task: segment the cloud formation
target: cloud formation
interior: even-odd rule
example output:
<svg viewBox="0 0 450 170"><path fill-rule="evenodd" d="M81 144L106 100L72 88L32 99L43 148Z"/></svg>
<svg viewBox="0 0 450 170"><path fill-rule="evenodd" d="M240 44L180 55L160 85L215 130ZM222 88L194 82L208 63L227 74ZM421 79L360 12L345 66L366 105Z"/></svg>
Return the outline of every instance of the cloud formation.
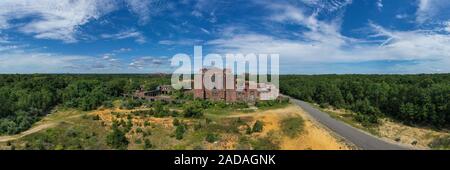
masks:
<svg viewBox="0 0 450 170"><path fill-rule="evenodd" d="M41 39L48 39L61 40L67 42L76 42L77 40L78 28L92 20L98 19L105 14L110 12L115 9L114 1L110 0L80 0L76 1L70 0L61 0L57 1L51 0L41 0L38 2L34 0L2 0L0 3L0 29L12 28L16 28L23 33L32 35L36 38ZM22 23L11 23L12 20L19 20L21 19L27 21Z"/></svg>
<svg viewBox="0 0 450 170"><path fill-rule="evenodd" d="M300 34L302 38L295 40L257 33L249 33L228 35L208 42L208 44L214 46L217 52L222 53L234 52L235 53L275 53L280 54L281 58L280 63L287 66L293 62L297 68L288 68L295 73L295 69L302 70L300 67L307 67L312 64L355 63L385 61L407 61L408 67L404 65L394 65L396 72L405 73L430 72L450 72L449 67L443 67L443 65L450 65L450 35L430 30L397 31L385 28L372 22L368 22L366 30L369 36L374 40L358 39L345 36L340 33L340 20L339 15L335 20L327 21L318 20L316 13L307 14L303 9L287 4L281 5L275 4L269 8L274 10L273 15L268 19L277 22L291 22L306 27L309 31L305 31ZM411 62L418 62L411 66Z"/></svg>
<svg viewBox="0 0 450 170"><path fill-rule="evenodd" d="M128 30L123 31L113 34L102 34L101 37L107 39L114 39L119 40L132 38L135 39L136 42L141 43L141 44L146 42L146 39L144 35L140 32L133 29Z"/></svg>

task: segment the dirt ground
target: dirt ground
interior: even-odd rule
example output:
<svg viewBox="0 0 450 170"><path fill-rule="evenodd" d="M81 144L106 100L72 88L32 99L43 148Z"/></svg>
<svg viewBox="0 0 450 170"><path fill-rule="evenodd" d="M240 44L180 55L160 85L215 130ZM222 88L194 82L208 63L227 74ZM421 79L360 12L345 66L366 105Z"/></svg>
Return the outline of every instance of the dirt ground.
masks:
<svg viewBox="0 0 450 170"><path fill-rule="evenodd" d="M327 129L314 121L299 107L294 105L290 105L284 108L252 112L250 113L241 113L237 112L222 116L218 119L239 118L252 125L257 119L264 123L263 131L259 133L252 133L249 137L254 139L267 136L271 133L275 132L279 142L279 146L281 150L346 150L352 148ZM173 118L169 117L165 118L146 117L132 116L132 121L134 126L132 132L138 127L145 129L149 129L144 127L144 122L148 122L152 125L154 140L152 137L152 142L163 149L180 149L177 147L182 145L191 146L188 142L193 142L197 145L203 146L204 149L232 150L237 149L240 136L245 134L245 126L242 127L242 131L240 135L225 133L221 134L221 139L214 143L209 143L202 141L195 140L196 136L192 136L193 141L185 140L178 141L168 136L172 134L174 129L173 124ZM63 111L48 116L36 124L33 128L18 135L0 137L2 142L18 139L31 133L52 127L61 121L68 121L72 118L79 117L86 113L89 115L98 115L101 120L109 127L114 119L120 119L127 120L127 115L133 110L126 110L118 108L112 109L100 109L89 112L81 112L74 110ZM304 121L304 130L301 134L294 138L288 137L282 134L280 127L280 121L286 118L300 116ZM142 135L134 132L127 135L128 138L133 141L138 138L142 139ZM193 128L193 122L188 119L183 121ZM128 149L138 149L141 147L132 145ZM187 149L193 149L188 147Z"/></svg>
<svg viewBox="0 0 450 170"><path fill-rule="evenodd" d="M245 117L245 115L253 117L253 119L263 121L264 125L263 132L259 135L263 136L272 131L279 132L280 130L280 121L287 117L292 117L299 116L304 119L304 131L298 137L294 138L290 138L286 136L282 135L281 136L280 144L281 150L348 150L352 148L341 139L325 128L320 125L311 118L298 106L291 105L285 108L272 110L261 112L243 114L239 114L233 115L233 117L240 116Z"/></svg>
<svg viewBox="0 0 450 170"><path fill-rule="evenodd" d="M406 125L396 121L387 118L383 118L378 126L375 127L365 128L374 135L385 138L391 141L400 143L419 149L429 149L429 145L434 139L450 135L450 132L447 130L438 130L432 129L428 127L417 127ZM335 115L342 119L346 119L351 122L359 128L365 129L361 125L351 119L352 112L341 109L325 109L325 111L330 112Z"/></svg>
<svg viewBox="0 0 450 170"><path fill-rule="evenodd" d="M435 138L442 137L450 135L450 133L443 131L439 131L424 127L414 127L401 124L387 119L383 119L381 125L376 128L376 130L380 136L402 143L425 149L429 147L428 146Z"/></svg>

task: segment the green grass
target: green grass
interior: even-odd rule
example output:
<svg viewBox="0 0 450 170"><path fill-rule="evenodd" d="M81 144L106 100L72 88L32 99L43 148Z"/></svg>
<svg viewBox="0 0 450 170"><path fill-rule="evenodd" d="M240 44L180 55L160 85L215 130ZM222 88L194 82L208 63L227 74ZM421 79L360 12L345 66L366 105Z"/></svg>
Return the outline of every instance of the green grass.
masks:
<svg viewBox="0 0 450 170"><path fill-rule="evenodd" d="M373 135L378 136L380 136L379 132L376 130L376 126L364 126L359 122L355 120L356 113L346 110L345 113L346 114L339 114L332 111L326 110L325 109L313 104L311 104L312 106L321 111L328 114L329 115L333 118L337 120L339 120L351 126L364 131L368 132Z"/></svg>
<svg viewBox="0 0 450 170"><path fill-rule="evenodd" d="M446 150L450 149L450 136L446 136L444 137L440 137L433 140L429 145L430 148L435 149L442 150L440 149L445 150Z"/></svg>
<svg viewBox="0 0 450 170"><path fill-rule="evenodd" d="M254 121L252 117L240 118L232 118L226 117L233 112L245 113L254 112L253 109L238 108L229 106L223 107L219 105L214 105L204 110L207 114L202 118L192 118L176 117L181 121L187 123L187 128L181 140L177 140L174 135L175 128L168 128L164 125L159 123L141 124L134 124L129 127L130 131L126 130L126 123L129 118L140 118L141 114L135 115L128 112L113 112L112 115L119 117L122 123L121 128L126 133L128 144L125 149L189 149L206 149L205 144L209 143L215 147L215 142L219 142L223 140L228 140L229 136L238 137L239 141L237 149L279 149L278 143L270 137L263 137L253 138L239 127L252 126L251 122ZM0 148L9 149L58 150L101 150L116 149L107 144L107 135L110 134L112 127L107 123L101 121L100 117L90 115L85 111L80 111L76 109L71 109L59 107L50 114L44 118L37 124L48 123L57 123L57 125L48 129L37 132L16 140L0 144ZM120 101L116 99L113 103L116 107L120 106ZM145 141L151 144L151 147L145 147Z"/></svg>
<svg viewBox="0 0 450 170"><path fill-rule="evenodd" d="M295 138L296 137L303 131L304 127L304 120L300 117L296 117L294 118L286 118L281 121L281 129L283 133L287 136L291 138Z"/></svg>
<svg viewBox="0 0 450 170"><path fill-rule="evenodd" d="M47 150L89 150L106 149L110 149L107 145L104 139L107 132L106 128L102 126L100 122L90 119L80 117L75 119L75 118L68 121L63 121L56 126L56 127L32 134L12 142L11 142L15 149Z"/></svg>
<svg viewBox="0 0 450 170"><path fill-rule="evenodd" d="M256 150L276 150L280 149L279 144L273 140L268 137L261 137L263 138L258 138L250 142L253 149Z"/></svg>

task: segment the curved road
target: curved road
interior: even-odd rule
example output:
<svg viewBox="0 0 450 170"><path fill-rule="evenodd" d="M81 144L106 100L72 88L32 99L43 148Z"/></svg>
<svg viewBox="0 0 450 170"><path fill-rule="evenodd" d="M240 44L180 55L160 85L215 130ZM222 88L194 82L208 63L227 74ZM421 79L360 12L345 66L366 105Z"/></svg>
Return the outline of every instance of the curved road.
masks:
<svg viewBox="0 0 450 170"><path fill-rule="evenodd" d="M403 150L412 149L407 147L398 145L393 143L390 143L381 139L366 133L360 130L350 126L343 122L335 119L331 117L327 114L313 107L308 103L289 97L294 103L298 105L302 108L317 121L330 129L342 137L346 139L358 147L365 150Z"/></svg>

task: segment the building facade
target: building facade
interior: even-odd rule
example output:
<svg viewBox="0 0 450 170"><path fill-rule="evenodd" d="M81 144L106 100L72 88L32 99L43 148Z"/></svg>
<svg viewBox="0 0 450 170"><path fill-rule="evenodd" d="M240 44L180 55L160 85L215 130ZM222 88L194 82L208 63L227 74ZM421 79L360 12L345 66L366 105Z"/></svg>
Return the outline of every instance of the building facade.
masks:
<svg viewBox="0 0 450 170"><path fill-rule="evenodd" d="M226 77L229 76L236 76L233 74L231 74L231 70L227 69L220 69L214 68L210 69L202 69L200 79L195 82L201 82L201 88L199 89L194 88L194 98L201 99L217 101L234 102L238 101L249 102L255 102L258 100L270 100L274 99L273 89L277 91L278 93L278 88L273 85L265 83L258 83L254 82L257 88L250 88L250 81L247 81L239 83L236 77ZM221 88L215 88L211 89L205 88L204 80L205 76L209 76L211 75L215 75L207 78L211 78L213 82L216 82L215 79L220 77L222 80L222 84ZM226 83L228 79L233 81L232 88L227 88ZM220 74L222 76L216 76Z"/></svg>

